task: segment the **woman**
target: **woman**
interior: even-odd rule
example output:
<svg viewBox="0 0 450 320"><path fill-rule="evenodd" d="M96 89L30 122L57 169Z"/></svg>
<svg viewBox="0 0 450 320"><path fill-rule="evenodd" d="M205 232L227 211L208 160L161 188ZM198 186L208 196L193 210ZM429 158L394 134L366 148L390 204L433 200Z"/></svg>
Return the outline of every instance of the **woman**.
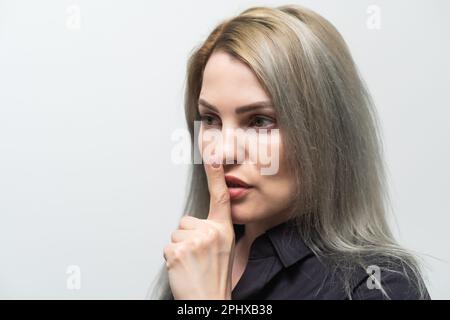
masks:
<svg viewBox="0 0 450 320"><path fill-rule="evenodd" d="M429 299L416 258L396 243L386 221L388 205L381 142L374 106L343 39L330 22L312 11L299 6L290 5L275 8L253 7L219 24L200 47L195 50L188 61L185 111L195 153L200 152L205 163L193 164L189 195L179 227L171 236L171 241L164 249L165 262L153 291L153 298L164 299ZM251 160L251 145L262 149L270 147L272 156L277 155L275 173L262 175L262 161L237 161L239 152ZM222 139L211 141L205 133L220 132ZM238 136L244 136L250 143L234 142ZM199 133L195 129L195 121L201 121ZM260 139L264 134L271 139Z"/></svg>

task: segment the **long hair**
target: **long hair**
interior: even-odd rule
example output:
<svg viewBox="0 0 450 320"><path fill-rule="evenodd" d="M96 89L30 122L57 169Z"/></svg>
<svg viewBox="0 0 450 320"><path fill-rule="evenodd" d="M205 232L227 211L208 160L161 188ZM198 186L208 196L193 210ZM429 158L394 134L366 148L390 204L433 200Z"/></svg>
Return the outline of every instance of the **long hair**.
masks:
<svg viewBox="0 0 450 320"><path fill-rule="evenodd" d="M409 251L396 243L387 222L387 213L391 211L384 161L381 131L373 101L343 38L331 23L313 11L297 5L286 5L278 7L253 7L232 18L222 21L199 47L195 48L188 61L185 94L185 114L194 153L198 147L194 145L194 121L199 120L198 103L204 68L213 51L222 50L243 62L254 72L260 83L272 99L286 151L285 156L296 183L293 218L303 240L314 253L342 276L344 289L350 300L355 271L360 268L366 269L375 260L382 269L403 273L416 287L420 297L424 297L426 291L418 261ZM183 212L199 218L207 218L209 206L209 194L204 166L193 162L189 174L190 184ZM164 264L157 277L150 297L156 299L173 299Z"/></svg>

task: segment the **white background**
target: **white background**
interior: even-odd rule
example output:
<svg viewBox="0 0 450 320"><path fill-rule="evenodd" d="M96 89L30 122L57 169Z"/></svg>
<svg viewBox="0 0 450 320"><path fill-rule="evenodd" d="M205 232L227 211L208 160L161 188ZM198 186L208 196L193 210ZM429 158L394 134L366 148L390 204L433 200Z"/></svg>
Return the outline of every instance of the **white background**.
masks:
<svg viewBox="0 0 450 320"><path fill-rule="evenodd" d="M184 127L183 95L186 61L191 50L203 40L217 23L253 5L283 5L284 1L170 1L45 0L40 1L0 1L0 298L77 299L143 299L152 280L163 261L162 251L180 218L186 188L187 166L171 162L171 151L176 142L171 140L171 133ZM450 37L450 1L316 1L296 1L314 10L331 21L344 36L377 104L384 132L386 156L397 223L394 228L400 242L421 254L425 262L428 286L433 299L450 298L450 180L449 77ZM67 267L77 265L81 272L81 288L73 291L67 287ZM369 29L366 23L370 4L380 8L380 29Z"/></svg>

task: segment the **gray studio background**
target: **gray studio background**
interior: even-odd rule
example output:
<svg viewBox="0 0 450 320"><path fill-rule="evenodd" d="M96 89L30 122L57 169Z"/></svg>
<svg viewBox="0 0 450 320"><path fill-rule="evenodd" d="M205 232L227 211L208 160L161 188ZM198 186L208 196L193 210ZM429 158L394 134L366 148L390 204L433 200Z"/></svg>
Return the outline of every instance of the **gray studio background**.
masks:
<svg viewBox="0 0 450 320"><path fill-rule="evenodd" d="M172 140L172 133L185 127L183 109L183 93L186 61L191 50L206 37L216 23L253 5L275 5L298 3L314 9L332 22L344 36L377 104L384 131L386 156L396 217L394 228L401 243L423 255L431 298L450 298L450 172L449 85L450 61L450 1L423 1L171 1L44 0L40 1L0 0L0 299L23 299L143 299L152 280L163 261L162 251L180 218L186 184L187 166L174 164L170 154L176 142ZM373 23L373 14L379 14L379 25Z"/></svg>

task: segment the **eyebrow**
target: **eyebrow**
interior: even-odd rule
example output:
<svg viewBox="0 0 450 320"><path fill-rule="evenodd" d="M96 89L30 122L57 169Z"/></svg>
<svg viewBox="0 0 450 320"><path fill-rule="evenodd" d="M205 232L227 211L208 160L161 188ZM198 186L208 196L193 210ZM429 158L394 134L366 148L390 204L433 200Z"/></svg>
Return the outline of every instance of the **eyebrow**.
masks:
<svg viewBox="0 0 450 320"><path fill-rule="evenodd" d="M254 102L243 106L237 107L235 111L236 114L240 114L248 112L257 109L269 108L273 108L273 105L271 101L257 101L259 102ZM218 109L216 107L205 100L201 98L198 100L198 104L203 106L216 112L219 113Z"/></svg>

